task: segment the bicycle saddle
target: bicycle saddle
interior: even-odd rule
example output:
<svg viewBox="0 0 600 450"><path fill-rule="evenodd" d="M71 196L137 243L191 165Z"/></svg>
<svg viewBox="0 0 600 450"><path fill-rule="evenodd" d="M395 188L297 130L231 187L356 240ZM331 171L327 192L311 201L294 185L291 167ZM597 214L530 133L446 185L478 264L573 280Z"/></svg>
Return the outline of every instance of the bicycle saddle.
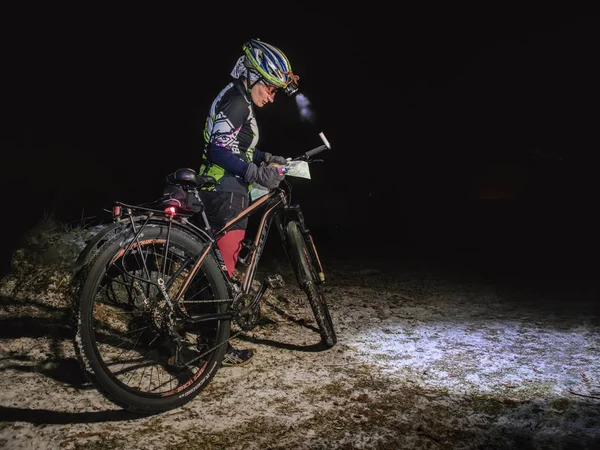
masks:
<svg viewBox="0 0 600 450"><path fill-rule="evenodd" d="M208 184L216 184L216 180L211 176L200 176L192 169L187 168L178 169L172 173L167 175L166 179L168 184L173 185L178 185L184 187L201 187Z"/></svg>
<svg viewBox="0 0 600 450"><path fill-rule="evenodd" d="M167 175L167 183L188 186L198 186L199 182L199 178L197 174L193 169L185 168L181 168Z"/></svg>

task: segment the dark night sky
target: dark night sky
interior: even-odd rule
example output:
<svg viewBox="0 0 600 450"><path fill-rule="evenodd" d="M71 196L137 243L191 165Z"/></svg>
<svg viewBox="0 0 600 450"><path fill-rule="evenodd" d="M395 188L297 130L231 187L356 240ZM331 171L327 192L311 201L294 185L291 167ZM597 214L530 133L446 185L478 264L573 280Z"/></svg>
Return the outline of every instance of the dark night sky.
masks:
<svg viewBox="0 0 600 450"><path fill-rule="evenodd" d="M323 165L314 168L312 184L303 184L295 190L320 226L363 224L410 233L420 230L420 240L429 233L451 239L451 234L486 219L526 223L547 230L566 246L566 235L576 233L579 245L592 230L591 195L596 171L592 166L592 152L598 148L597 118L600 73L596 63L600 33L598 17L580 16L564 12L491 9L403 10L393 13L369 1L371 10L356 9L325 17L321 11L271 13L269 4L255 4L242 13L150 9L134 11L36 9L17 11L5 6L2 16L2 146L4 195L24 207L24 220L15 230L51 211L67 221L99 214L116 199L133 203L150 200L160 194L164 175L177 167L198 167L201 132L210 103L225 83L246 39L256 36L285 50L300 78L301 91L310 101L315 117L314 124L300 119L294 100L279 94L275 104L258 111L262 150L292 156L320 144L318 133L323 130L333 145ZM525 189L516 202L477 202L474 180L485 180L491 163L509 170L491 177L501 186L525 168ZM532 149L561 153L562 161L531 162ZM332 198L343 215L324 214Z"/></svg>

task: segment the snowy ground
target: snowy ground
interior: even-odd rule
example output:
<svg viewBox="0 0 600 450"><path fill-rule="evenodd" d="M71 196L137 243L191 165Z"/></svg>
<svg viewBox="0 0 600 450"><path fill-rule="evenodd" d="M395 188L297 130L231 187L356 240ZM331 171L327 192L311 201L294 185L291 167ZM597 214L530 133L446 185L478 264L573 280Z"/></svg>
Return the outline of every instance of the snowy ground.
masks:
<svg viewBox="0 0 600 450"><path fill-rule="evenodd" d="M273 259L269 268L282 274L288 283L285 288L266 294L261 327L240 337L236 345L252 347L257 355L247 366L221 369L209 387L184 408L141 419L117 408L86 383L74 357L68 321L70 293L66 287L67 274L49 269L47 257L19 266L2 280L0 303L0 371L0 448L9 449L288 449L502 449L600 449L600 313L597 288L589 281L548 280L538 283L502 276L489 276L470 269L404 261L392 263L371 258L338 259L326 257L324 261L328 275L326 292L340 341L332 350L317 351L318 336L305 298L292 284L291 273Z"/></svg>

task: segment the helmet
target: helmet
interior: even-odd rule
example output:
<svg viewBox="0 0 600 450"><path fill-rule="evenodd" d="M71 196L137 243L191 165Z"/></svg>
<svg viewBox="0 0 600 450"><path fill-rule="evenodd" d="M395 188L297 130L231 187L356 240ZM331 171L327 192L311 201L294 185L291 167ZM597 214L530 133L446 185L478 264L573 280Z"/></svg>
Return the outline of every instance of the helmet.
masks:
<svg viewBox="0 0 600 450"><path fill-rule="evenodd" d="M298 76L293 74L291 65L283 52L277 48L273 46L256 39L251 39L242 46L246 57L245 60L246 66L257 71L265 82L278 88L282 88L288 95L292 95L298 91Z"/></svg>

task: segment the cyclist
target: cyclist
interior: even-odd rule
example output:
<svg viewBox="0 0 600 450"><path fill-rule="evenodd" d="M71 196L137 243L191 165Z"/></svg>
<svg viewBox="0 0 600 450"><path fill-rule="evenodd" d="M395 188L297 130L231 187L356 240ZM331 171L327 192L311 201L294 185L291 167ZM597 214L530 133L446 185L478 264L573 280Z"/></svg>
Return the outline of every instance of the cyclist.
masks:
<svg viewBox="0 0 600 450"><path fill-rule="evenodd" d="M293 74L291 66L285 54L277 48L258 39L251 39L242 45L243 54L237 61L231 73L233 80L225 86L213 101L204 128L204 146L200 174L213 176L217 181L216 187L200 192L208 218L214 228L219 228L249 206L249 190L254 182L269 189L277 187L284 177L281 170L267 164L274 163L281 165L288 164L285 158L261 151L256 148L259 138L259 132L254 107L260 108L274 101L276 93L281 89L290 96L297 92L299 77ZM230 276L233 276L242 242L248 222L246 218L221 237L217 243ZM245 364L252 358L253 352L249 349L242 350L229 346L222 364L228 366Z"/></svg>

